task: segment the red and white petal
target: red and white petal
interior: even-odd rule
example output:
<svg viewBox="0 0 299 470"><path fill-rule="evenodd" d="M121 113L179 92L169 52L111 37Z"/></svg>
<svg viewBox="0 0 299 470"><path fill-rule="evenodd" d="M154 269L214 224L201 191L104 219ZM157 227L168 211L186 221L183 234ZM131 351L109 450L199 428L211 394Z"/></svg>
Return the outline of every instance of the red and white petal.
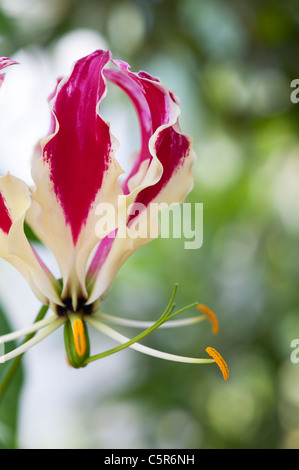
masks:
<svg viewBox="0 0 299 470"><path fill-rule="evenodd" d="M23 228L25 215L31 203L29 192L27 185L19 179L8 174L8 175L0 177L0 256L17 268L28 281L33 291L43 304L60 303L59 298L59 287L57 282L36 254L26 237Z"/></svg>
<svg viewBox="0 0 299 470"><path fill-rule="evenodd" d="M122 88L131 100L139 117L141 132L141 148L131 171L123 184L124 193L130 195L142 192L139 196L139 201L146 204L158 194L163 186L168 182L181 165L185 165L185 160L189 155L189 149L190 145L188 136L181 133L178 122L180 111L178 99L160 80L142 71L138 73L131 72L128 64L122 61L115 60L118 70L107 69L103 72L106 78ZM190 182L182 181L181 185L190 190ZM152 190L142 191L152 185ZM129 197L131 203L133 197Z"/></svg>
<svg viewBox="0 0 299 470"><path fill-rule="evenodd" d="M100 243L89 269L87 276L90 294L88 302L92 303L99 297L105 297L118 270L125 260L137 249L151 240L158 235L158 213L150 213L150 204L155 203L165 203L169 206L176 203L182 203L193 186L192 166L195 158L192 139L181 132L178 120L180 112L178 100L157 78L152 77L144 72L134 73L130 72L128 64L120 61L112 61L118 66L120 70L104 70L107 79L120 86L127 94L132 101L138 114L141 130L142 142L140 151L133 167L123 186L126 210L132 205L134 211L134 204L144 209L126 218L127 229L125 238L116 237L112 240L108 238ZM135 232L136 225L145 227L144 236L135 238L131 235ZM157 233L153 238L152 233Z"/></svg>
<svg viewBox="0 0 299 470"><path fill-rule="evenodd" d="M195 157L192 140L188 135L182 133L178 122L180 111L178 98L158 79L142 71L138 73L130 72L129 65L121 61L112 61L118 66L119 70L105 70L105 76L124 90L134 105L139 118L142 138L142 145L133 167L123 186L124 192L127 196L127 207L134 202L141 204L146 208L152 201L161 200L168 204L181 203L192 188L193 178L191 170Z"/></svg>
<svg viewBox="0 0 299 470"><path fill-rule="evenodd" d="M118 144L110 133L109 125L99 116L100 104L106 93L106 84L103 74L103 69L111 57L109 52L97 51L76 62L70 76L61 80L57 86L57 91L51 102L51 106L56 125L53 133L41 142L42 154L34 163L32 173L36 188L33 195L34 203L28 213L28 221L35 232L55 255L61 270L64 287L62 298L72 302L72 308L77 309L78 297L87 298L85 283L86 267L90 253L99 241L94 230L97 220L95 209L100 202L108 202L114 204L121 189L116 180L123 172L114 157L114 152Z"/></svg>
<svg viewBox="0 0 299 470"><path fill-rule="evenodd" d="M11 65L19 64L17 62L9 58L5 57L0 57L0 70L1 70ZM0 88L4 80L6 74L2 73L0 75Z"/></svg>
<svg viewBox="0 0 299 470"><path fill-rule="evenodd" d="M90 292L87 304L92 304L104 299L108 293L115 277L118 271L127 258L140 246L137 240L132 240L128 235L124 238L120 238L116 237L114 240L107 237L100 244L87 273L87 283Z"/></svg>
<svg viewBox="0 0 299 470"><path fill-rule="evenodd" d="M5 57L0 57L0 70L7 67L8 66L17 64L19 63L9 58Z"/></svg>

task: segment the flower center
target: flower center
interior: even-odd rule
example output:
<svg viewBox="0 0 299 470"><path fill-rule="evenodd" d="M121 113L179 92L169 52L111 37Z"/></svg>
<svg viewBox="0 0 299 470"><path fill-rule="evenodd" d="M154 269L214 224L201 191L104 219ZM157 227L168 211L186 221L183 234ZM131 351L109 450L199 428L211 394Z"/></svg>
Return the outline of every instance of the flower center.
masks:
<svg viewBox="0 0 299 470"><path fill-rule="evenodd" d="M81 312L85 315L87 315L92 314L93 310L93 304L90 304L86 305L86 299L84 298L78 298L76 311L74 311L71 298L66 298L64 299L63 300L64 306L58 305L56 305L56 312L59 317L61 317L69 314L70 312L75 314L76 313L80 311Z"/></svg>

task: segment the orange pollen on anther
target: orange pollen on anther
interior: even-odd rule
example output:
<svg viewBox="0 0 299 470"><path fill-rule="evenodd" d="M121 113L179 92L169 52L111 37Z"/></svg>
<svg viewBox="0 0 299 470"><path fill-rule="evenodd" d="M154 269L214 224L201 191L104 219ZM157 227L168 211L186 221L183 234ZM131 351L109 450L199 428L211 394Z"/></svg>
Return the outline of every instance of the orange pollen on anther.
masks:
<svg viewBox="0 0 299 470"><path fill-rule="evenodd" d="M83 321L80 319L76 319L72 325L73 329L73 334L75 347L76 351L79 356L83 356L85 354L86 350L86 346L85 333Z"/></svg>
<svg viewBox="0 0 299 470"><path fill-rule="evenodd" d="M219 325L218 320L216 315L211 309L204 305L203 304L199 304L198 306L197 304L197 309L202 311L210 320L212 324L212 331L215 335L216 334L219 332Z"/></svg>
<svg viewBox="0 0 299 470"><path fill-rule="evenodd" d="M206 352L214 359L216 363L219 367L223 375L225 381L226 380L229 378L229 372L228 367L222 356L221 357L220 353L213 348L212 347L208 347L207 349L206 347Z"/></svg>

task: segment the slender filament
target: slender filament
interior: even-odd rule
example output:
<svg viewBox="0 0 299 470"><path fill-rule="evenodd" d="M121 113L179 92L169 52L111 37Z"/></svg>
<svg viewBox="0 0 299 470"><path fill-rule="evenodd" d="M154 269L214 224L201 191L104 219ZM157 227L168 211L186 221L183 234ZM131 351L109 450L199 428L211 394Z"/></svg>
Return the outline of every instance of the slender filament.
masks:
<svg viewBox="0 0 299 470"><path fill-rule="evenodd" d="M132 320L111 315L103 313L94 313L93 317L103 321L106 321L110 323L115 324L122 326L138 328L147 328L152 326L156 322L150 321L146 321ZM199 316L178 320L168 321L160 326L160 328L176 327L185 326L197 323L205 320L207 316L203 315L197 315Z"/></svg>
<svg viewBox="0 0 299 470"><path fill-rule="evenodd" d="M67 319L63 317L56 317L56 321L49 325L43 330L34 337L25 343L4 355L0 357L0 363L3 363L23 353L44 339L48 336L63 324Z"/></svg>
<svg viewBox="0 0 299 470"><path fill-rule="evenodd" d="M0 343L4 343L12 341L26 335L34 332L49 325L51 323L57 319L57 318L56 314L52 316L47 318L40 321L34 323L24 328L5 335L0 336Z"/></svg>
<svg viewBox="0 0 299 470"><path fill-rule="evenodd" d="M112 349L104 352L88 359L87 358L87 362L91 362L93 360L102 358L115 353L128 347L148 355L163 359L176 362L202 364L215 362L215 359L209 359L195 358L175 355L159 351L137 343L135 338L131 340L108 326L92 318L88 318L86 321L103 333L116 341L122 345Z"/></svg>

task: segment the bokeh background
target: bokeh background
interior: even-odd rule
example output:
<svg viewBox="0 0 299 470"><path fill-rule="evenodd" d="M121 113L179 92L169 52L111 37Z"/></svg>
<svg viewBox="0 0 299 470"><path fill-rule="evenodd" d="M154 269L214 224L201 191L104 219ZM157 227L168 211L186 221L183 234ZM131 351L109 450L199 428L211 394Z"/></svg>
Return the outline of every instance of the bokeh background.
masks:
<svg viewBox="0 0 299 470"><path fill-rule="evenodd" d="M144 344L181 355L204 356L207 345L219 349L229 365L231 377L225 383L216 365L200 366L169 363L128 350L95 363L82 370L72 370L66 364L61 329L26 354L23 364L0 408L0 443L3 448L181 448L185 449L252 448L299 448L299 365L290 361L290 342L299 336L299 209L299 150L298 127L299 105L291 102L291 80L298 78L299 6L298 1L180 0L0 0L0 55L13 57L22 64L8 69L0 100L0 173L9 171L30 183L30 161L34 144L47 133L49 118L47 98L54 86L56 77L69 72L72 61L97 48L110 48L113 55L130 63L133 71L143 69L161 78L181 99L181 126L183 131L192 134L198 159L194 167L195 186L187 201L204 204L204 244L199 250L185 250L183 239L158 239L135 253L119 271L104 310L115 315L154 320L160 315L167 303L175 283L179 283L177 306L183 306L197 300L208 305L219 315L220 334L214 337L208 322L176 331L172 329L155 332ZM0 267L1 329L19 328L30 323L40 307L25 282L8 264L2 261ZM102 110L120 144L119 158L125 168L129 155L139 145L138 126L131 106L123 95L112 87ZM93 353L115 344L98 333L91 333Z"/></svg>

